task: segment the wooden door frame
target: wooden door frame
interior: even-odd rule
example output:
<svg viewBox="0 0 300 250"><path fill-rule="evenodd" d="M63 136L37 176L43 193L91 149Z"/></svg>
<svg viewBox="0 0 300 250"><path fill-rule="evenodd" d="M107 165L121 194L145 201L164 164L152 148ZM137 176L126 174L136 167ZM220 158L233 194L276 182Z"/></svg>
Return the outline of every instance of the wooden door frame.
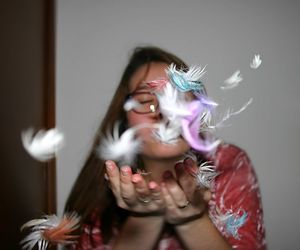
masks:
<svg viewBox="0 0 300 250"><path fill-rule="evenodd" d="M56 7L55 0L45 0L45 4L44 8L45 16L44 25L45 29L44 38L44 77L43 81L44 87L44 123L47 128L53 128L56 126L56 122L55 115L56 117L55 106L55 5ZM44 209L45 213L49 214L56 213L56 163L54 159L52 161L45 163L44 171L45 181L45 186L44 190L46 195L44 203L45 205Z"/></svg>

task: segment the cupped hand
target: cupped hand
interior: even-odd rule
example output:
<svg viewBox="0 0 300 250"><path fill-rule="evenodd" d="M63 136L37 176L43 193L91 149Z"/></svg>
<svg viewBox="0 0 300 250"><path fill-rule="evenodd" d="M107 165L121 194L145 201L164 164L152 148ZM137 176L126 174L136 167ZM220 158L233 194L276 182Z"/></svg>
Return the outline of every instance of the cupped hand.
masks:
<svg viewBox="0 0 300 250"><path fill-rule="evenodd" d="M106 171L107 175L110 185L112 191L116 199L118 206L124 209L128 210L137 214L144 215L156 213L161 213L164 209L165 204L162 195L160 186L155 182L151 180L148 184L141 174L133 174L131 168L128 166L124 166L119 168L114 161L106 161Z"/></svg>
<svg viewBox="0 0 300 250"><path fill-rule="evenodd" d="M195 162L191 158L187 158L182 162L176 164L175 167L176 179L173 175L171 171L166 171L163 176L164 181L161 186L163 196L165 203L165 217L168 223L176 225L182 224L199 218L203 215L207 208L207 204L211 197L211 193L208 189L204 188L200 188L195 179L196 178L189 173L195 172L198 168Z"/></svg>

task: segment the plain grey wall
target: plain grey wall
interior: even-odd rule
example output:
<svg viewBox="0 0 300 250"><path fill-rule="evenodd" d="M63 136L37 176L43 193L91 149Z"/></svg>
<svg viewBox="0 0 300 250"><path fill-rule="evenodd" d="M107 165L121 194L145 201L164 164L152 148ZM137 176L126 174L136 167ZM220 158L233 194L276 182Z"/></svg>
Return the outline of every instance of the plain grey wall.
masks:
<svg viewBox="0 0 300 250"><path fill-rule="evenodd" d="M300 151L298 145L300 138L300 28L300 2L296 0L278 1L267 0L253 1L225 0L188 1L178 0L153 1L147 0L125 0L121 1L109 0L57 0L57 38L56 71L57 125L65 132L67 144L58 157L57 168L58 212L62 212L65 200L86 156L95 131L106 109L132 48L137 45L149 44L159 46L177 54L190 64L208 65L205 80L209 95L219 101L238 107L251 97L255 98L253 104L243 113L231 120L231 126L223 129L220 133L223 138L238 145L246 150L254 163L259 179L261 187L267 232L267 237L270 249L300 249L299 242L300 172L299 159ZM241 70L244 80L240 87L224 94L219 88L221 83L237 69ZM248 68L254 53L261 53L263 62L258 70Z"/></svg>

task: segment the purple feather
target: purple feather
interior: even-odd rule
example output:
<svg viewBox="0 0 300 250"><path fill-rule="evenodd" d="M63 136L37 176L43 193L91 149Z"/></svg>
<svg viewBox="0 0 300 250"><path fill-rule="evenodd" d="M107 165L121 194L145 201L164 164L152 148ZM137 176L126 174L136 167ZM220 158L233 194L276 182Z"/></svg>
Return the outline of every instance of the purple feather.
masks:
<svg viewBox="0 0 300 250"><path fill-rule="evenodd" d="M199 134L200 125L201 121L201 115L200 115L204 110L202 103L198 100L194 101L193 101L189 104L188 105L188 109L191 113L191 115L186 116L182 118L181 122L182 126L182 132L183 136L192 148L198 150L202 152L207 152L213 150L219 143L219 141L209 142L206 140L201 138Z"/></svg>

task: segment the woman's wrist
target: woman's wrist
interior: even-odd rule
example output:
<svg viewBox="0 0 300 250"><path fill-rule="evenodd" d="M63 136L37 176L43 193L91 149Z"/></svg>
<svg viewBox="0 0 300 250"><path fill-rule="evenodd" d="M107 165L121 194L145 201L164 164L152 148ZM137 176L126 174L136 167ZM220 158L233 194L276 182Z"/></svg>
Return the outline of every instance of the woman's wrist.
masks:
<svg viewBox="0 0 300 250"><path fill-rule="evenodd" d="M198 220L203 217L205 212L203 210L202 212L198 213L183 219L177 222L172 224L173 226L177 226L176 227L185 225L197 220Z"/></svg>
<svg viewBox="0 0 300 250"><path fill-rule="evenodd" d="M208 217L208 214L206 210L201 211L201 212L183 219L183 220L180 221L176 223L172 224L176 229L180 230L184 230L188 228L193 227L193 225L200 223Z"/></svg>
<svg viewBox="0 0 300 250"><path fill-rule="evenodd" d="M163 211L159 211L145 212L134 212L132 210L129 214L130 216L135 217L158 217L160 216L161 218L164 214L164 212Z"/></svg>

